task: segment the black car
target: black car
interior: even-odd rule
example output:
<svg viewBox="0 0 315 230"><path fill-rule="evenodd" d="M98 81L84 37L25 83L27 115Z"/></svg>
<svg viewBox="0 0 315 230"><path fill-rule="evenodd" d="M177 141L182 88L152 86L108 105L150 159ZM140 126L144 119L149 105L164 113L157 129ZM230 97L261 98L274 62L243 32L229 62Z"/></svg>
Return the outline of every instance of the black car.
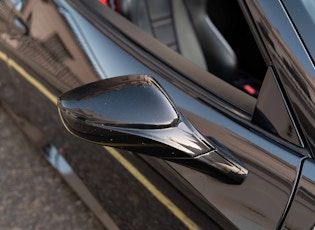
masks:
<svg viewBox="0 0 315 230"><path fill-rule="evenodd" d="M179 229L183 228L196 229L315 229L315 72L314 65L315 45L315 3L310 1L279 0L275 1L255 0L194 0L141 0L1 0L0 5L0 66L8 71L1 73L0 96L4 105L12 112L31 142L40 150L107 227L116 225L123 229L159 228ZM137 216L142 216L140 222L130 222ZM164 184L172 188L176 193L169 193ZM172 222L167 216L173 216L179 222ZM136 179L140 183L136 186L130 182ZM128 198L120 203L118 197ZM110 217L103 214L106 209Z"/></svg>

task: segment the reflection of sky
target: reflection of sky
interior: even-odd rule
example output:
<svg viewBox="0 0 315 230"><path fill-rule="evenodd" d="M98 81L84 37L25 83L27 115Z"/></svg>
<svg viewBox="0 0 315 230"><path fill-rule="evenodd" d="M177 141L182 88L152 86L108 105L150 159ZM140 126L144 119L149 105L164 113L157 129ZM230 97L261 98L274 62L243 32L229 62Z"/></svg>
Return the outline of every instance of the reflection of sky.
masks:
<svg viewBox="0 0 315 230"><path fill-rule="evenodd" d="M315 4L314 0L301 0L301 1L305 8L307 12L311 18L314 24L315 24Z"/></svg>
<svg viewBox="0 0 315 230"><path fill-rule="evenodd" d="M179 144L185 148L189 151L191 151L192 155L198 154L202 154L208 151L210 151L213 149L209 149L204 145L203 145L201 141L196 139L196 137L195 137L184 123L180 123L178 128L180 129L173 133L177 134L175 135L170 135L169 138L171 141ZM182 141L186 139L186 143Z"/></svg>
<svg viewBox="0 0 315 230"><path fill-rule="evenodd" d="M15 7L18 11L21 11L24 4L24 1L18 0L11 0L11 1Z"/></svg>
<svg viewBox="0 0 315 230"><path fill-rule="evenodd" d="M315 162L312 160L308 160L304 163L303 168L303 176L304 176L310 180L315 184Z"/></svg>
<svg viewBox="0 0 315 230"><path fill-rule="evenodd" d="M65 175L71 174L73 173L71 168L70 166L59 153L57 149L54 145L50 145L45 151L46 152L46 156L48 160L53 166L56 169L62 174Z"/></svg>
<svg viewBox="0 0 315 230"><path fill-rule="evenodd" d="M299 38L296 33L296 31L292 29L292 25L285 14L283 14L283 9L279 1L272 1L260 0L259 3L267 17L272 23L272 24L280 35L283 40L292 51L306 70L315 77L313 64L309 58ZM293 0L291 3L297 4L301 2ZM288 7L287 0L282 0Z"/></svg>

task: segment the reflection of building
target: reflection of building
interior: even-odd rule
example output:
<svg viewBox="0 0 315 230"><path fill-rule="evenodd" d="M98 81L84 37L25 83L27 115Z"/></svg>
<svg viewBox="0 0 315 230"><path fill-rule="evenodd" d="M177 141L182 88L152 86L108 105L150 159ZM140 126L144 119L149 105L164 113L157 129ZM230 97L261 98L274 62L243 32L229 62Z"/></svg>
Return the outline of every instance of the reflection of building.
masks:
<svg viewBox="0 0 315 230"><path fill-rule="evenodd" d="M279 63L273 63L276 65L281 65L282 69L286 71L284 74L290 79L283 79L285 83L289 80L299 92L309 98L311 92L315 91L315 84L314 77L311 75L315 73L309 73L288 45L283 39L278 31L273 27L271 22L268 21L259 5L254 2L248 1L249 5L255 9L256 14L252 14L257 17L256 18L258 25L260 31L262 36L265 41L265 44L268 48L269 53L272 57L274 61L279 59ZM307 81L308 85L305 84Z"/></svg>
<svg viewBox="0 0 315 230"><path fill-rule="evenodd" d="M0 21L4 21L9 17L10 7L10 2L9 4L8 0L3 0L1 1L0 2Z"/></svg>
<svg viewBox="0 0 315 230"><path fill-rule="evenodd" d="M313 65L309 59L309 63L305 61L307 53L297 53L297 47L291 47L293 43L295 46L301 46L300 42L297 37L295 44L293 42L296 36L297 36L291 24L281 26L284 28L288 27L286 34L281 34L266 17L265 13L260 5L254 1L248 1L248 5L252 12L266 46L272 59L274 65L278 70L278 74L281 79L281 82L285 87L286 92L293 103L295 111L299 114L300 120L303 124L307 134L311 137L315 135L315 116L314 118L315 110L315 74ZM313 138L309 138L310 143L315 147L315 143L311 143ZM291 46L287 43L292 43Z"/></svg>
<svg viewBox="0 0 315 230"><path fill-rule="evenodd" d="M290 47L286 39L294 40L293 36L297 36L295 32L286 31L285 35L281 34L266 17L264 12L260 5L255 3L255 1L247 1L250 7L255 14L253 14L270 55L273 60L274 65L278 68L278 73L282 83L285 87L286 91L293 103L294 108L298 115L306 135L309 135L308 144L315 146L314 140L315 132L315 82L315 74L313 64L310 59L306 62L303 62L303 55L307 56L306 52L302 54L294 51L297 47ZM292 204L283 229L302 229L309 228L311 223L313 226L315 208L314 204L315 198L314 181L314 164L308 164L307 160L303 165L302 175L297 193ZM284 36L292 35L292 37L281 37ZM300 46L298 38L296 43Z"/></svg>
<svg viewBox="0 0 315 230"><path fill-rule="evenodd" d="M17 17L21 18L24 23L28 26L28 34L19 34L11 32L9 36L0 36L6 39L6 43L13 45L25 60L33 66L35 61L39 73L43 73L45 79L62 91L99 79L92 68L88 59L82 51L79 44L73 35L71 30L68 26L55 5L49 1L30 0L25 2L25 6L21 7L20 11L14 10Z"/></svg>

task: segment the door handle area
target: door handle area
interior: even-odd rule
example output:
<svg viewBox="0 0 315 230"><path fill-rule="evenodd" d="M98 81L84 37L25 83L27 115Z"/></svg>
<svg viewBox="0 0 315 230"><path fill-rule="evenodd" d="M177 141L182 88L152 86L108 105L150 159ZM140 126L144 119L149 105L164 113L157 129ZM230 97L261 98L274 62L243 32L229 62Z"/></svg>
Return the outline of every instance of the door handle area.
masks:
<svg viewBox="0 0 315 230"><path fill-rule="evenodd" d="M242 184L249 171L222 145L213 139L205 137L195 129L192 125L176 108L173 102L159 84L152 78L146 75L129 75L107 79L88 84L72 90L60 96L58 103L58 110L64 125L71 133L88 141L102 145L114 147L156 157L181 164L216 177L229 183Z"/></svg>

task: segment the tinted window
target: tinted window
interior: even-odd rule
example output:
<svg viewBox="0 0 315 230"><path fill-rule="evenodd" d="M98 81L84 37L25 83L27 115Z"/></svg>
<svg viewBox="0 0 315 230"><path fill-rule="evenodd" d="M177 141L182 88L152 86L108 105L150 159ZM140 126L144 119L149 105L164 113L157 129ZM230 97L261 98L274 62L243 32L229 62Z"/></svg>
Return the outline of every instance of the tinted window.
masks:
<svg viewBox="0 0 315 230"><path fill-rule="evenodd" d="M136 25L171 49L179 53L199 66L232 85L257 98L267 68L253 37L240 7L236 1L231 1L213 0L209 1L199 0L192 1L180 0L171 1L167 0L146 0L144 1L133 0L129 1L122 1L120 6L108 3L110 7L114 9L127 18Z"/></svg>

